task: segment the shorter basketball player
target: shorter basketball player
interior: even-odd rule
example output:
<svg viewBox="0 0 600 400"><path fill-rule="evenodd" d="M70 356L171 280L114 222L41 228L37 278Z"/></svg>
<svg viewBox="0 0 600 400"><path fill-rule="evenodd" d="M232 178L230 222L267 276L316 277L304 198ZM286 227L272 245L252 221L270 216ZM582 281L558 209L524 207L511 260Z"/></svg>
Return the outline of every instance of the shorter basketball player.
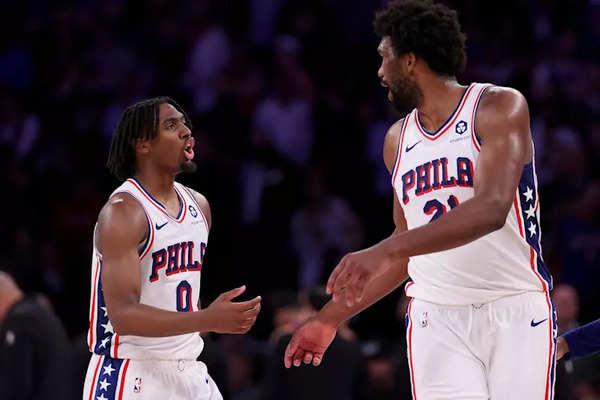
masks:
<svg viewBox="0 0 600 400"><path fill-rule="evenodd" d="M566 355L573 359L587 357L593 354L600 352L600 319L599 319L565 333L557 339L557 359L559 359Z"/></svg>
<svg viewBox="0 0 600 400"><path fill-rule="evenodd" d="M94 231L88 340L89 349L92 353L86 377L83 395L84 400L130 399L219 400L222 396L203 363L196 360L204 346L199 332L246 333L254 323L260 310L260 296L245 302L231 301L246 291L244 286L223 293L206 309L201 309L199 301L201 272L211 223L210 207L204 196L174 180L178 173L196 171L190 122L182 108L170 98L158 97L129 106L120 119L112 140L108 162L109 170L124 183L114 191L101 211Z"/></svg>

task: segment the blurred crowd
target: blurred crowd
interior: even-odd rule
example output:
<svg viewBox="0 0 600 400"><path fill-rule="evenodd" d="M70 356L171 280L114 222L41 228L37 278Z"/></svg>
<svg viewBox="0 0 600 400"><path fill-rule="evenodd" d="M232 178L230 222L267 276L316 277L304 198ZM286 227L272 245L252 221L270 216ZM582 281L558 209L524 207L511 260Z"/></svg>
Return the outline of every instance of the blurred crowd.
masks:
<svg viewBox="0 0 600 400"><path fill-rule="evenodd" d="M207 304L220 292L246 283L249 297L260 293L266 304L254 330L246 337L208 337L204 356L226 399L243 400L292 398L332 398L307 392L306 382L340 382L336 398L371 399L410 398L403 323L406 300L399 290L348 323L340 332L331 353L331 369L318 376L307 368L285 373L281 355L290 331L327 299L319 288L343 254L374 243L392 232L392 189L381 151L386 130L397 118L377 80L377 39L372 31L373 11L385 5L385 0L192 0L173 2L165 0L35 0L3 3L0 14L0 167L8 184L0 202L5 211L0 243L0 268L9 272L26 292L41 293L63 323L85 370L87 360L84 339L88 319L92 230L100 208L117 185L104 166L113 129L126 106L144 98L168 94L191 114L199 171L180 180L206 195L212 207L213 227L202 277L202 303ZM600 316L600 59L600 2L594 0L482 2L471 0L444 1L457 9L467 37L468 65L459 82L486 82L518 88L529 101L540 189L544 256L558 286L554 293L561 332ZM559 363L557 399L600 399L600 359Z"/></svg>

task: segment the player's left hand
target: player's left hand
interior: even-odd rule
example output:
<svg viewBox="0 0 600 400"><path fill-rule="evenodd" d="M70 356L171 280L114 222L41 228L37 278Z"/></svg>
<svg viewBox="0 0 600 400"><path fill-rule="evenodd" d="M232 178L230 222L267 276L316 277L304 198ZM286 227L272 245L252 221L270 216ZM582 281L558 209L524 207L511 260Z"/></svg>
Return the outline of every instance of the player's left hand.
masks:
<svg viewBox="0 0 600 400"><path fill-rule="evenodd" d="M336 302L345 297L346 305L349 307L362 300L367 284L377 277L381 275L389 268L390 264L384 251L381 244L356 252L350 253L343 257L330 276L327 285L327 293L333 295L333 301Z"/></svg>
<svg viewBox="0 0 600 400"><path fill-rule="evenodd" d="M566 353L569 353L569 347L567 341L562 336L558 336L556 343L557 344L556 355L556 359L557 361L561 359Z"/></svg>

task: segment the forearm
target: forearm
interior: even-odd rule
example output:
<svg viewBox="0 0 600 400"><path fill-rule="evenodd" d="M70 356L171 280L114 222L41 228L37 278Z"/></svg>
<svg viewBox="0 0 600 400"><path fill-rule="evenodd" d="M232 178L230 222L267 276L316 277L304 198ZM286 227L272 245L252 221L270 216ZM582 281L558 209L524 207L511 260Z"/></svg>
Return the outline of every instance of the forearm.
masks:
<svg viewBox="0 0 600 400"><path fill-rule="evenodd" d="M599 351L600 351L600 320L596 320L588 324L570 331L563 335L564 338L568 345L569 353L572 358L578 358L587 356Z"/></svg>
<svg viewBox="0 0 600 400"><path fill-rule="evenodd" d="M210 315L205 310L201 310L193 312L176 312L163 310L158 308L139 303L131 303L117 308L118 312L111 312L109 307L109 316L115 330L119 335L132 335L150 337L161 337L178 335L195 332L211 331L212 325Z"/></svg>
<svg viewBox="0 0 600 400"><path fill-rule="evenodd" d="M394 263L388 270L368 284L365 289L365 293L361 301L356 303L349 307L346 304L345 299L335 302L331 300L322 308L317 317L323 322L337 327L345 321L378 301L402 284L408 277L407 267L408 263L408 259L404 259Z"/></svg>
<svg viewBox="0 0 600 400"><path fill-rule="evenodd" d="M461 204L434 221L420 227L399 233L388 238L378 244L385 248L385 253L400 259L418 255L442 251L461 246L473 241L502 227L506 220L506 213L504 209L496 204L479 199L473 198Z"/></svg>

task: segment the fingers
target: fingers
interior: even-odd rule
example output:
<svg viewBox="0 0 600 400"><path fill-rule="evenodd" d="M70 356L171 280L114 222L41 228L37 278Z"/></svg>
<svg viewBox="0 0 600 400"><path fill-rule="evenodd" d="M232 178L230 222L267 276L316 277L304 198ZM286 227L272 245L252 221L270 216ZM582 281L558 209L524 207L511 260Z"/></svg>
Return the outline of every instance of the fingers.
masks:
<svg viewBox="0 0 600 400"><path fill-rule="evenodd" d="M285 354L284 357L284 364L286 368L290 368L292 366L293 358L298 348L299 341L298 340L296 336L297 335L294 335L288 344L286 348Z"/></svg>
<svg viewBox="0 0 600 400"><path fill-rule="evenodd" d="M243 285L239 287L223 293L218 297L226 301L230 301L235 298L239 296L243 293L244 293L246 289L246 285Z"/></svg>
<svg viewBox="0 0 600 400"><path fill-rule="evenodd" d="M313 359L313 353L309 352L305 352L303 359L304 364L311 364Z"/></svg>
<svg viewBox="0 0 600 400"><path fill-rule="evenodd" d="M320 365L322 361L322 354L315 354L312 362L315 367Z"/></svg>
<svg viewBox="0 0 600 400"><path fill-rule="evenodd" d="M344 272L346 261L347 256L345 256L336 267L330 276L327 285L326 290L327 294L334 294L334 296L333 300L337 302L337 298L335 295L334 290L333 290L336 285L338 279L340 275Z"/></svg>
<svg viewBox="0 0 600 400"><path fill-rule="evenodd" d="M295 367L299 367L301 364L305 354L305 351L302 349L300 348L295 351L293 358L293 364Z"/></svg>
<svg viewBox="0 0 600 400"><path fill-rule="evenodd" d="M258 296L253 299L247 301L241 302L235 302L233 303L239 311L240 310L250 310L254 309L260 304L261 300L261 296Z"/></svg>

